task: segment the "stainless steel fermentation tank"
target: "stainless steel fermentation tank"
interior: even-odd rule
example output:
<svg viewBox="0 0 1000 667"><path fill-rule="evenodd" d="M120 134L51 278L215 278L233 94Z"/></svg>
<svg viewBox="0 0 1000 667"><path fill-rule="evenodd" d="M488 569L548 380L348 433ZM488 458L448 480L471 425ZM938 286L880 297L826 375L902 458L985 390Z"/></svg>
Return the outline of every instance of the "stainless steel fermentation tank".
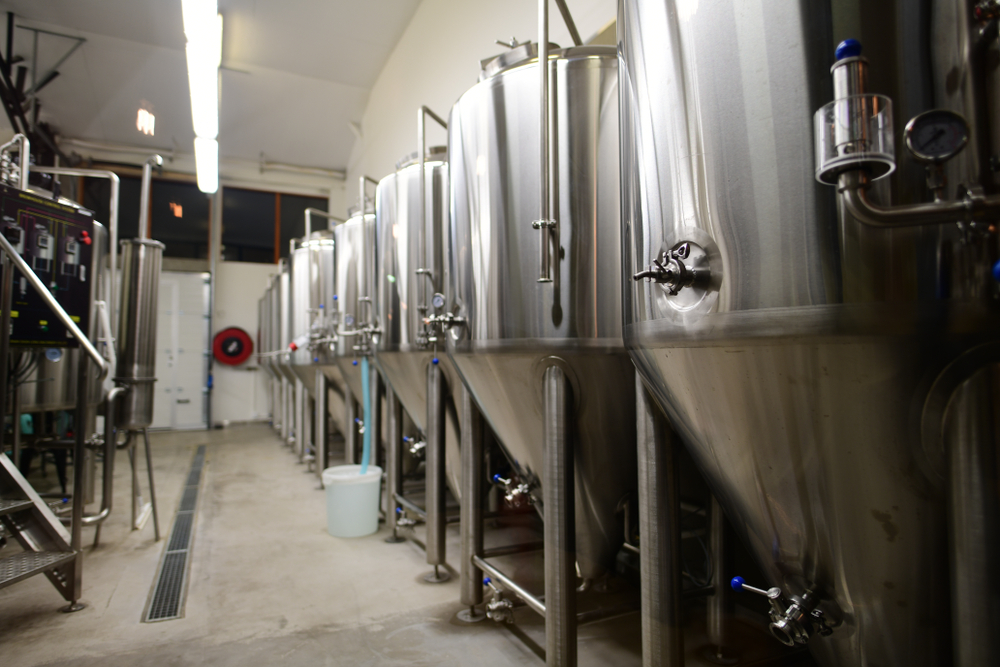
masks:
<svg viewBox="0 0 1000 667"><path fill-rule="evenodd" d="M446 479L457 499L459 492L460 463L457 403L456 399L460 380L444 350L444 339L430 340L435 335L423 321L436 310L433 306L434 295L444 292L445 254L448 213L448 167L445 147L435 147L426 151L424 166L425 197L420 196L420 159L416 153L400 161L396 171L381 180L376 191L376 229L379 258L377 265L377 312L381 330L375 341L375 357L380 371L416 427L426 434L428 430L427 374L429 365L438 365L444 375L449 392L445 407ZM423 218L420 212L421 202L426 208Z"/></svg>
<svg viewBox="0 0 1000 667"><path fill-rule="evenodd" d="M984 58L996 52L996 25L974 20L969 2L872 3L702 2L623 0L619 4L622 213L625 338L640 373L689 449L768 580L746 584L779 588L772 617L774 635L787 642L806 641L822 665L944 665L964 665L996 661L996 580L983 563L995 562L996 498L980 491L995 486L996 398L982 374L995 371L998 321L990 269L998 254L995 226L996 206L976 191L996 192L996 177L987 168L1000 139L995 80L987 80ZM902 129L912 117L935 107L959 113L967 120L972 135L966 150L937 169L903 153ZM815 163L813 114L835 99L829 131L840 167ZM831 76L835 44L847 37L861 38L866 52L843 51ZM896 172L886 176L885 142L896 137ZM936 205L931 189L947 177ZM658 636L645 636L644 645L659 645ZM866 96L885 94L894 106Z"/></svg>
<svg viewBox="0 0 1000 667"><path fill-rule="evenodd" d="M619 503L636 485L634 371L623 344L621 318L617 74L615 51L609 47L576 47L551 51L549 66L550 106L549 139L551 206L539 229L540 173L539 70L535 44L521 45L485 66L480 82L457 101L448 120L451 196L448 307L462 322L448 333L448 351L461 376L505 450L519 477L507 491L529 496L549 526L564 530L575 512L575 559L582 577L592 580L610 569L623 540L622 517L615 513ZM546 480L544 460L550 438L570 443L573 459L568 487L559 461L555 496L568 511L565 517L543 506ZM540 282L540 249L551 256L550 282ZM564 572L549 572L547 554L546 588ZM575 486L575 501L557 495ZM564 548L546 540L546 551ZM546 610L547 622L561 610Z"/></svg>
<svg viewBox="0 0 1000 667"><path fill-rule="evenodd" d="M157 309L160 270L164 245L157 241L146 239L122 240L122 269L121 310L118 325L118 349L115 382L128 388L120 400L116 418L118 428L137 431L149 427L153 420L154 386L155 380Z"/></svg>

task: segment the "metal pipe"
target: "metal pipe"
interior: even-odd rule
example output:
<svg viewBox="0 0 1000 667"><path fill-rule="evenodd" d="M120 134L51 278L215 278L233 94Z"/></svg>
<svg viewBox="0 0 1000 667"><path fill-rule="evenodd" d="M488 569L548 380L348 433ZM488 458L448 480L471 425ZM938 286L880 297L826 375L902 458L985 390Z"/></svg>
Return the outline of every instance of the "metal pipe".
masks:
<svg viewBox="0 0 1000 667"><path fill-rule="evenodd" d="M94 540L93 547L97 547L99 543L101 523L110 515L113 505L114 460L116 452L116 435L114 421L115 402L119 394L126 390L122 387L113 387L107 394L105 398L104 443L104 454L101 509L100 513L82 518L83 525L97 525Z"/></svg>
<svg viewBox="0 0 1000 667"><path fill-rule="evenodd" d="M461 479L462 492L460 502L461 565L460 576L461 603L469 607L469 616L478 616L473 606L483 603L482 572L473 562L473 557L485 557L484 549L483 510L484 443L483 418L468 389L463 383L461 389L461 427L460 431Z"/></svg>
<svg viewBox="0 0 1000 667"><path fill-rule="evenodd" d="M400 493L393 495L395 503L397 504L407 511L414 513L422 520L426 521L427 513L425 509L420 507Z"/></svg>
<svg viewBox="0 0 1000 667"><path fill-rule="evenodd" d="M683 636L680 613L681 589L681 571L679 529L680 522L678 480L671 431L637 371L636 376L637 426L639 485L639 526L641 539L640 562L643 667L680 666L684 664Z"/></svg>
<svg viewBox="0 0 1000 667"><path fill-rule="evenodd" d="M142 428L143 437L144 439L150 498L154 528L155 541L160 541L160 534L154 479L153 465L151 453L151 447L147 428Z"/></svg>
<svg viewBox="0 0 1000 667"><path fill-rule="evenodd" d="M426 500L427 522L426 536L427 546L426 559L428 564L434 566L434 572L424 579L432 583L442 583L450 578L447 572L439 569L446 561L445 529L446 525L445 492L445 445L446 389L442 371L436 358L427 366L427 437L425 469L426 477L425 496Z"/></svg>
<svg viewBox="0 0 1000 667"><path fill-rule="evenodd" d="M392 533L385 541L391 543L397 543L404 540L397 533L397 529L395 521L399 504L396 500L396 495L401 495L403 490L402 479L402 432L403 412L402 405L392 387L386 387L386 399L388 415L388 430L386 450L386 514L392 522Z"/></svg>
<svg viewBox="0 0 1000 667"><path fill-rule="evenodd" d="M859 170L852 170L840 174L838 182L838 190L850 215L866 225L884 228L904 227L934 224L945 224L985 218L996 219L1000 214L1000 197L986 197L969 193L962 200L904 205L881 206L870 201L867 196L868 178L866 172Z"/></svg>
<svg viewBox="0 0 1000 667"><path fill-rule="evenodd" d="M327 423L327 399L328 387L326 377L321 368L317 367L315 371L315 390L314 403L315 413L314 417L315 425L315 451L316 473L321 479L323 470L329 465Z"/></svg>
<svg viewBox="0 0 1000 667"><path fill-rule="evenodd" d="M536 224L541 233L540 244L540 275L538 282L551 282L550 251L550 225L552 221L550 216L549 167L549 60L548 0L539 0L539 33L538 56L540 91L540 122L539 131L540 153L540 179L539 183L540 205L539 219Z"/></svg>
<svg viewBox="0 0 1000 667"><path fill-rule="evenodd" d="M557 7L558 7L575 46L579 46L583 45L583 42L578 31L565 0L555 0Z"/></svg>
<svg viewBox="0 0 1000 667"><path fill-rule="evenodd" d="M139 227L139 238L144 240L150 238L149 231L149 216L150 194L152 171L152 165L162 166L164 160L159 154L155 154L146 159L143 165L142 178L140 196Z"/></svg>
<svg viewBox="0 0 1000 667"><path fill-rule="evenodd" d="M83 426L86 422L88 391L90 376L87 356L79 355L76 392L77 396L75 415L74 437L75 443L73 465L73 497L71 536L71 547L78 555L74 562L75 574L73 578L70 610L75 607L82 593L82 535L84 506L85 450L85 430Z"/></svg>
<svg viewBox="0 0 1000 667"><path fill-rule="evenodd" d="M11 327L10 323L12 310L13 288L13 269L9 252L0 253L0 270L2 270L2 294L0 294L0 424L4 424L7 404L7 398L9 382L9 370L8 366L10 333ZM12 418L16 421L20 418L16 411ZM13 391L17 392L17 387L13 386Z"/></svg>
<svg viewBox="0 0 1000 667"><path fill-rule="evenodd" d="M716 496L713 494L711 500L710 529L710 542L711 566L713 574L713 593L707 603L707 631L709 642L708 657L721 665L732 658L728 648L730 644L729 637L730 595L728 553L729 544L726 538L727 527L725 516Z"/></svg>
<svg viewBox="0 0 1000 667"><path fill-rule="evenodd" d="M56 175L82 176L86 177L106 179L110 180L109 223L109 237L110 275L108 296L110 323L111 330L107 335L112 336L116 330L117 318L117 303L116 296L118 273L117 259L118 247L118 232L120 189L120 177L112 171L55 167L41 167L35 166L34 172Z"/></svg>
<svg viewBox="0 0 1000 667"><path fill-rule="evenodd" d="M481 555L485 558L490 558L520 554L540 551L544 549L544 541L533 541L535 542L520 543L485 549L481 549Z"/></svg>
<svg viewBox="0 0 1000 667"><path fill-rule="evenodd" d="M351 465L356 463L358 427L357 424L357 403L353 396L353 393L348 383L345 383L344 393L345 405L345 418L347 426L347 431L345 434L345 464Z"/></svg>
<svg viewBox="0 0 1000 667"><path fill-rule="evenodd" d="M543 504L545 510L544 523L544 566L546 613L546 664L551 666L574 667L577 661L576 581L574 481L574 469L571 416L571 390L564 371L560 366L549 366L544 373L544 469Z"/></svg>
<svg viewBox="0 0 1000 667"><path fill-rule="evenodd" d="M418 112L418 128L419 202L420 209L419 230L419 251L420 261L425 263L425 267L418 268L418 273L429 271L433 272L434 262L432 258L428 257L427 246L426 197L425 167L426 157L426 119L428 115L447 131L448 123L426 106L421 106ZM427 293L427 281L420 281L420 301L417 308L420 313L426 313L429 300ZM432 282L441 277L430 274Z"/></svg>
<svg viewBox="0 0 1000 667"><path fill-rule="evenodd" d="M346 181L346 172L343 170L327 169L319 167L311 167L271 161L267 160L263 153L261 153L259 164L260 172L271 171L276 171L333 178L331 179L342 181Z"/></svg>
<svg viewBox="0 0 1000 667"><path fill-rule="evenodd" d="M0 234L0 249L39 295L45 303L79 343L86 353L98 366L100 370L99 379L103 379L108 370L108 364L68 314L58 302L51 292L32 270L16 250L4 236ZM8 307L3 317L7 320L7 331L9 327L9 315L10 309L8 300ZM8 270L5 275L11 274Z"/></svg>
<svg viewBox="0 0 1000 667"><path fill-rule="evenodd" d="M287 378L282 375L280 379L279 396L280 400L281 422L281 438L283 443L287 443L290 426L288 416L287 396L288 392L287 390L288 382Z"/></svg>
<svg viewBox="0 0 1000 667"><path fill-rule="evenodd" d="M497 568L479 556L472 556L472 563L482 571L501 584L508 590L523 600L527 605L531 609L542 616L547 618L546 605L542 600L530 593ZM547 657L553 655L547 652ZM552 663L547 660L547 665Z"/></svg>
<svg viewBox="0 0 1000 667"><path fill-rule="evenodd" d="M998 540L996 530L998 517L997 494L996 426L990 373L995 372L992 367L976 374L956 389L949 406L945 429L948 436L949 478L949 521L953 652L956 667L991 664L1000 652L1000 636L996 631L996 608Z"/></svg>
<svg viewBox="0 0 1000 667"><path fill-rule="evenodd" d="M363 216L367 213L365 204L366 198L366 184L369 182L377 186L379 181L365 175L361 175L359 178L359 214Z"/></svg>
<svg viewBox="0 0 1000 667"><path fill-rule="evenodd" d="M304 213L305 227L305 237L308 238L312 233L311 215L317 215L338 223L344 223L346 220L322 210L314 208L307 208ZM332 230L332 225L329 226Z"/></svg>

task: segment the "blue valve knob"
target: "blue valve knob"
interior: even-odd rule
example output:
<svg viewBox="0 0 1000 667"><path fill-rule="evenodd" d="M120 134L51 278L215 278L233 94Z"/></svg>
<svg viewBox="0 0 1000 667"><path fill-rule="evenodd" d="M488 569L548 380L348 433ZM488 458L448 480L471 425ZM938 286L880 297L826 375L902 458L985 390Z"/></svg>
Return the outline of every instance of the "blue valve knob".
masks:
<svg viewBox="0 0 1000 667"><path fill-rule="evenodd" d="M319 362L319 358L318 357L314 357L313 361L315 362L313 363L317 363Z"/></svg>
<svg viewBox="0 0 1000 667"><path fill-rule="evenodd" d="M483 579L483 583L484 585L488 585L493 582L492 581L490 577L486 577Z"/></svg>
<svg viewBox="0 0 1000 667"><path fill-rule="evenodd" d="M992 266L992 275L994 279L998 282L1000 282L1000 259Z"/></svg>
<svg viewBox="0 0 1000 667"><path fill-rule="evenodd" d="M403 511L402 508L397 506L395 510L396 514L402 514Z"/></svg>
<svg viewBox="0 0 1000 667"><path fill-rule="evenodd" d="M355 423L361 423L361 422L360 418L355 418Z"/></svg>
<svg viewBox="0 0 1000 667"><path fill-rule="evenodd" d="M319 304L318 308L322 309L324 308L324 304Z"/></svg>
<svg viewBox="0 0 1000 667"><path fill-rule="evenodd" d="M857 39L847 39L839 44L835 52L835 57L837 61L847 58L860 56L862 51L862 45Z"/></svg>
<svg viewBox="0 0 1000 667"><path fill-rule="evenodd" d="M338 300L338 296L337 295L333 295L333 300L336 301Z"/></svg>
<svg viewBox="0 0 1000 667"><path fill-rule="evenodd" d="M439 359L436 357L432 359L432 363L435 365L437 365L439 363Z"/></svg>
<svg viewBox="0 0 1000 667"><path fill-rule="evenodd" d="M356 366L358 365L358 361L357 360L353 360L352 363L352 365Z"/></svg>
<svg viewBox="0 0 1000 667"><path fill-rule="evenodd" d="M731 581L731 586L735 591L741 591L745 582L744 578L739 576L735 576Z"/></svg>

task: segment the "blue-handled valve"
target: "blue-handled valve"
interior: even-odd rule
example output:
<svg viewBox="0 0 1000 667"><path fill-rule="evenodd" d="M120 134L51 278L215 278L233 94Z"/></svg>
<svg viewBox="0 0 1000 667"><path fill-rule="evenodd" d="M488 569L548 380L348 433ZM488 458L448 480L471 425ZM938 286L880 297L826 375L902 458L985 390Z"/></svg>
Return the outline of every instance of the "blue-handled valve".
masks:
<svg viewBox="0 0 1000 667"><path fill-rule="evenodd" d="M781 597L781 590L777 587L773 587L767 590L765 590L746 584L744 578L740 576L736 576L731 581L731 587L737 591L742 591L744 590L762 595L771 599L775 599Z"/></svg>
<svg viewBox="0 0 1000 667"><path fill-rule="evenodd" d="M497 622L513 623L513 601L503 598L503 592L499 587L495 585L490 577L485 577L483 580L484 585L488 585L493 592L493 596L491 600L487 602L485 606L488 618Z"/></svg>
<svg viewBox="0 0 1000 667"><path fill-rule="evenodd" d="M1000 259L992 266L992 275L995 281L1000 282Z"/></svg>
<svg viewBox="0 0 1000 667"><path fill-rule="evenodd" d="M770 630L772 635L785 645L806 644L815 632L825 637L833 632L833 626L825 617L822 611L816 608L820 600L815 591L807 590L802 596L792 595L789 600L785 599L780 588L773 587L766 590L748 585L742 577L736 576L731 581L731 587L737 591L747 591L768 597L771 606L770 615Z"/></svg>

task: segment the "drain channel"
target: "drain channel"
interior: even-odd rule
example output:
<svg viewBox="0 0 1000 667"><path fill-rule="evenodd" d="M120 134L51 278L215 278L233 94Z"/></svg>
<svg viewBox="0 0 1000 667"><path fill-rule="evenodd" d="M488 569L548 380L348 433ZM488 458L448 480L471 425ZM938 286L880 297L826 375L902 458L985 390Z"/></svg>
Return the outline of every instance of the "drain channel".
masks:
<svg viewBox="0 0 1000 667"><path fill-rule="evenodd" d="M186 587L195 513L205 459L206 445L199 445L195 454L171 532L157 574L143 618L143 622L151 622L169 620L183 617Z"/></svg>

